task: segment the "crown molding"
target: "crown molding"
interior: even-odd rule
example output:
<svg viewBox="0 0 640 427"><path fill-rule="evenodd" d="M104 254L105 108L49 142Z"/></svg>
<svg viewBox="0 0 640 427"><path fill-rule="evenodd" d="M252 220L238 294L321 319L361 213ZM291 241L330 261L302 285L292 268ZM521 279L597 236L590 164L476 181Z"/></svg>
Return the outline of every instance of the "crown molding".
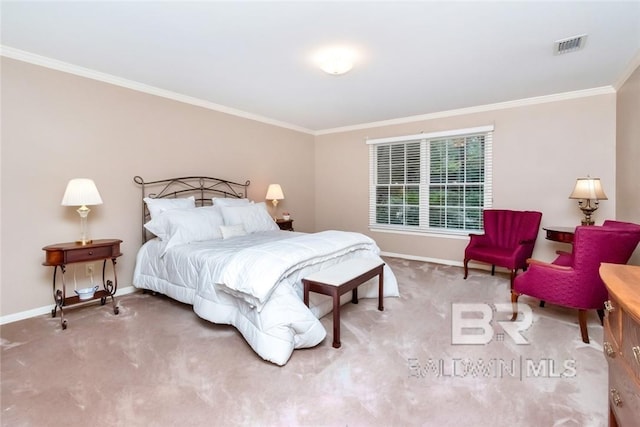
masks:
<svg viewBox="0 0 640 427"><path fill-rule="evenodd" d="M554 102L607 94L613 94L617 91L611 86L600 87L584 90L569 92L504 102L471 107L399 118L336 128L316 131L315 136L337 133L394 125L410 123L418 121L422 121L484 112Z"/></svg>
<svg viewBox="0 0 640 427"><path fill-rule="evenodd" d="M617 92L624 84L627 80L634 72L640 65L640 49L629 63L622 74L621 74L614 87Z"/></svg>
<svg viewBox="0 0 640 427"><path fill-rule="evenodd" d="M314 131L288 123L228 107L197 98L181 94L112 75L32 53L6 46L0 44L0 55L9 58L60 71L103 82L145 93L212 110L296 131L308 134L315 135Z"/></svg>
<svg viewBox="0 0 640 427"><path fill-rule="evenodd" d="M95 80L162 97L184 103L244 118L287 129L315 136L346 132L415 122L512 108L614 93L619 89L640 64L640 51L634 58L615 86L608 86L523 99L419 115L314 131L306 128L228 107L197 98L188 96L79 66L17 49L6 46L0 44L0 56L22 61Z"/></svg>

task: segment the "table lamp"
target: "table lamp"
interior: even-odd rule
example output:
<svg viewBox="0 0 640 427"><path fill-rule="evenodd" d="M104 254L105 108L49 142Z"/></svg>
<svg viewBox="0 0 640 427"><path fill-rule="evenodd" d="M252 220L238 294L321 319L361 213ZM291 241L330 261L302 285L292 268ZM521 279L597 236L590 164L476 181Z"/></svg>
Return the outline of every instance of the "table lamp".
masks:
<svg viewBox="0 0 640 427"><path fill-rule="evenodd" d="M80 216L81 224L81 238L75 242L84 245L93 242L87 236L87 218L90 210L87 206L103 204L103 202L96 186L93 180L84 178L78 178L69 180L61 204L64 206L81 206L76 210Z"/></svg>
<svg viewBox="0 0 640 427"><path fill-rule="evenodd" d="M284 195L281 186L278 184L270 184L268 188L267 193L265 198L268 200L272 200L273 207L274 211L274 219L276 215L276 208L279 200L284 200Z"/></svg>
<svg viewBox="0 0 640 427"><path fill-rule="evenodd" d="M578 199L578 204L584 215L584 217L581 221L582 225L594 225L594 221L590 218L594 211L598 209L599 200L607 200L607 197L602 188L601 183L599 178L594 178L588 177L586 178L578 178L574 189L569 198L572 199Z"/></svg>

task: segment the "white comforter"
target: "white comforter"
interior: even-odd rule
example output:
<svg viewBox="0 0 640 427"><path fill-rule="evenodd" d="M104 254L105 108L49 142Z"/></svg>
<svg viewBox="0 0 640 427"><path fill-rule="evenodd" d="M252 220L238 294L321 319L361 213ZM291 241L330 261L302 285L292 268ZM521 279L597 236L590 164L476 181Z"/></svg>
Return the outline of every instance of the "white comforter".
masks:
<svg viewBox="0 0 640 427"><path fill-rule="evenodd" d="M172 248L162 257L162 244L157 241L146 242L138 254L134 277L134 286L160 292L183 302L191 304L198 315L212 322L235 325L252 347L262 358L283 366L290 357L294 348L314 347L324 339L326 331L317 319L331 310L331 302L327 297L311 294L311 310L303 304L301 279L312 272L337 263L342 259L358 257L379 258L379 251L374 241L362 234L332 231L313 234L272 231L227 239L193 243ZM385 268L385 296L398 296L397 283L391 269ZM364 298L377 296L377 287L373 281L360 287L359 295Z"/></svg>
<svg viewBox="0 0 640 427"><path fill-rule="evenodd" d="M372 239L359 233L332 231L325 231L319 233L302 235L294 239L289 240L283 245L281 241L274 241L247 248L232 255L225 263L225 267L220 270L220 274L207 278L207 282L217 284L222 290L242 298L260 311L278 283L291 274L302 269L326 262L359 250L370 251L373 255L377 255L377 247Z"/></svg>

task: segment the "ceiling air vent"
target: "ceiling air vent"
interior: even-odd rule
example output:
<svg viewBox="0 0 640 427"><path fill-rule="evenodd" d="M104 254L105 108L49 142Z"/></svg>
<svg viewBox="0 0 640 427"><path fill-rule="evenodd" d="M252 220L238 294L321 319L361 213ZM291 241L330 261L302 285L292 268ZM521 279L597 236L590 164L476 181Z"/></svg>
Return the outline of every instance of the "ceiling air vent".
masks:
<svg viewBox="0 0 640 427"><path fill-rule="evenodd" d="M554 54L562 54L572 52L579 50L583 48L586 42L587 34L576 36L560 40L555 41L554 46Z"/></svg>

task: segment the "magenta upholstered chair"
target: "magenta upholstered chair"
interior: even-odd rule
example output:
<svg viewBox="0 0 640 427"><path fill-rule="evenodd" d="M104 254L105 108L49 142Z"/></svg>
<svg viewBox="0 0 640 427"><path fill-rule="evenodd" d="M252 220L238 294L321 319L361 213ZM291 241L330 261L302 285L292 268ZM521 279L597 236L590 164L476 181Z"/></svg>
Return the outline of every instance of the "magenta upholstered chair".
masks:
<svg viewBox="0 0 640 427"><path fill-rule="evenodd" d="M517 270L527 268L526 260L531 257L539 230L542 212L489 209L483 211L484 235L470 234L470 241L465 250L464 263L464 279L468 277L468 262L472 260L492 264L492 276L495 272L495 265L507 268L511 271L511 286Z"/></svg>
<svg viewBox="0 0 640 427"><path fill-rule="evenodd" d="M602 321L604 303L608 297L607 289L599 275L600 263L626 264L640 241L640 225L608 220L601 226L576 226L572 252L559 252L559 256L551 264L532 259L528 261L529 267L526 272L515 277L512 293L512 302L516 303L519 295L527 295L549 303L577 309L583 343L589 343L589 338L586 323L586 310L596 309Z"/></svg>

